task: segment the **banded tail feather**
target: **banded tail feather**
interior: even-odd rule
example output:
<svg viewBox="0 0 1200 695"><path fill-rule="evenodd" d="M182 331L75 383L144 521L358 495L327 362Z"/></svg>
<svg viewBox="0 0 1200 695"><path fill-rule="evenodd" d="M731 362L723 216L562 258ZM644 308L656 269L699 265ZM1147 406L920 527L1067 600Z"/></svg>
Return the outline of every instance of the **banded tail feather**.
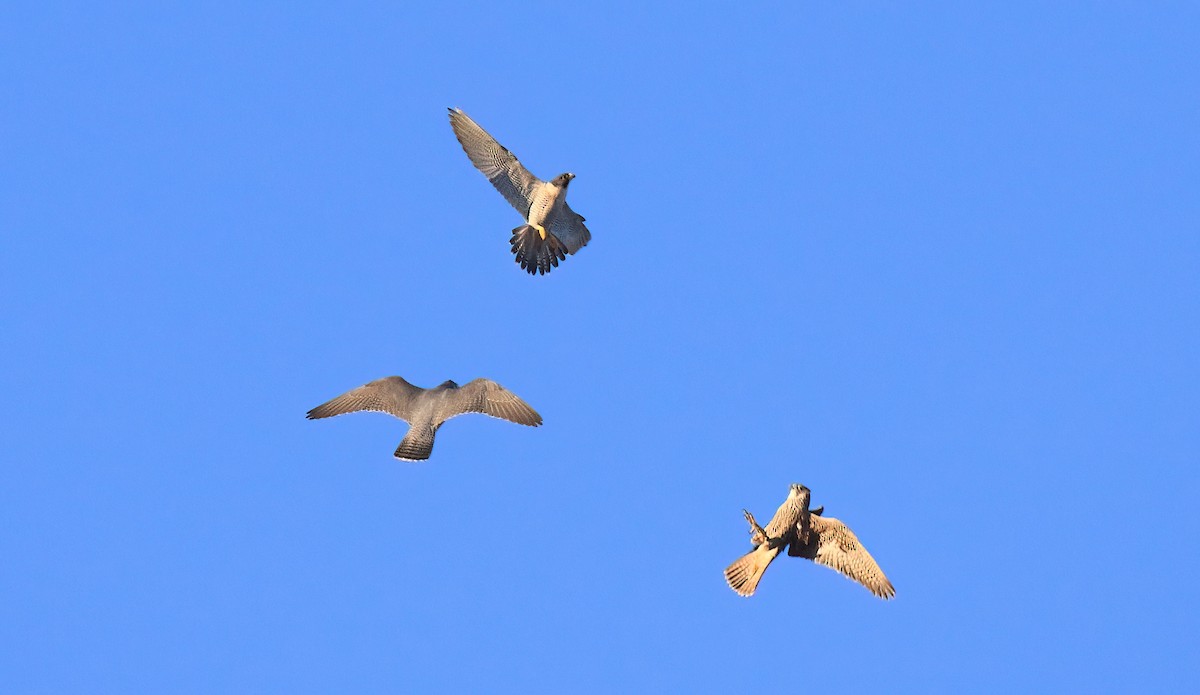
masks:
<svg viewBox="0 0 1200 695"><path fill-rule="evenodd" d="M544 240L540 231L526 223L514 229L510 240L512 252L521 268L532 274L545 274L558 265L561 260L565 260L567 249L553 234L546 230Z"/></svg>

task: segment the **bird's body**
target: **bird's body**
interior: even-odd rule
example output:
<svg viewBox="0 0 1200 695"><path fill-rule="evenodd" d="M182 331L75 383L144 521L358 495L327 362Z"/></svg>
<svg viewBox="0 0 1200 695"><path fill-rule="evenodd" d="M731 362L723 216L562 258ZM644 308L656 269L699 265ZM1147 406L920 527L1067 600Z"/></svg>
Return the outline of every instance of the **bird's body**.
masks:
<svg viewBox="0 0 1200 695"><path fill-rule="evenodd" d="M536 229L540 229L539 236L546 236L545 226L550 226L550 222L560 215L565 204L567 189L565 185L557 184L550 182L540 182L531 190L530 203L526 223Z"/></svg>
<svg viewBox="0 0 1200 695"><path fill-rule="evenodd" d="M725 574L728 584L737 592L745 596L752 595L767 568L788 545L796 527L806 515L810 494L808 490L797 485L793 485L786 500L778 509L765 530L758 524L751 514L744 510L744 514L751 527L752 542L756 547L726 569Z"/></svg>
<svg viewBox="0 0 1200 695"><path fill-rule="evenodd" d="M461 414L479 413L529 426L539 426L542 422L542 417L520 398L497 383L486 379L476 379L461 387L449 380L431 389L418 388L397 375L374 381L352 390L310 410L306 416L311 420L360 411L375 411L390 414L409 423L410 429L394 453L395 457L404 460L424 460L429 458L437 431L446 420Z"/></svg>
<svg viewBox="0 0 1200 695"><path fill-rule="evenodd" d="M514 155L460 109L449 109L450 122L457 138L471 161L522 216L526 223L514 229L510 241L517 262L531 274L547 273L569 254L574 254L592 238L582 218L565 203L568 186L575 177L573 173L563 173L548 182L538 179L523 166Z"/></svg>
<svg viewBox="0 0 1200 695"><path fill-rule="evenodd" d="M858 541L852 531L837 519L820 516L824 509L809 510L811 492L803 485L793 484L786 499L764 530L748 511L743 511L750 525L753 549L724 570L727 582L734 591L744 596L752 595L767 568L786 546L789 556L806 558L827 566L860 583L877 596L887 599L895 595L894 588L872 557Z"/></svg>

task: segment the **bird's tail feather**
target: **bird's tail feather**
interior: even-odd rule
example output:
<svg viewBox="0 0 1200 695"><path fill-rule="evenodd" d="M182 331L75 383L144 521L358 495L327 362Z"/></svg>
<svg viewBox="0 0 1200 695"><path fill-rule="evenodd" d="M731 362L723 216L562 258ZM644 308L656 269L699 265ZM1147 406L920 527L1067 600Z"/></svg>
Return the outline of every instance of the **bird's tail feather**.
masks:
<svg viewBox="0 0 1200 695"><path fill-rule="evenodd" d="M433 447L436 430L430 427L413 426L394 452L394 456L399 459L413 461L425 460L429 458Z"/></svg>
<svg viewBox="0 0 1200 695"><path fill-rule="evenodd" d="M724 572L725 579L731 588L740 595L747 597L753 595L766 569L778 553L779 548L769 549L765 545L748 553L727 567Z"/></svg>
<svg viewBox="0 0 1200 695"><path fill-rule="evenodd" d="M526 224L515 228L510 242L517 261L523 269L532 274L545 274L558 265L560 261L565 259L568 250L554 235L547 230L544 239L539 231L530 225Z"/></svg>

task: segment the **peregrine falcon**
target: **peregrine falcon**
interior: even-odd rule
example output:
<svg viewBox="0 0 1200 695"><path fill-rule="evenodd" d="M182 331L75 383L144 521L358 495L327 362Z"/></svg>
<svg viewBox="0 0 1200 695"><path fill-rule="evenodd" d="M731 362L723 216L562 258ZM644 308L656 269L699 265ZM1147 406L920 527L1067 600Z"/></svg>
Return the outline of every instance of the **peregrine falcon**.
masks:
<svg viewBox="0 0 1200 695"><path fill-rule="evenodd" d="M584 223L585 218L574 212L566 202L567 187L576 176L572 173L563 173L548 182L540 180L528 171L509 150L499 143L460 109L450 108L449 113L450 123L459 142L472 162L516 210L521 213L526 223L514 229L510 240L512 252L522 268L531 274L546 274L569 254L574 254L589 242L591 235Z"/></svg>
<svg viewBox="0 0 1200 695"><path fill-rule="evenodd" d="M806 558L831 568L858 582L880 598L889 599L895 596L895 589L876 563L851 530L838 520L821 516L824 507L809 510L810 490L803 485L792 484L787 498L764 530L749 511L742 510L750 526L751 541L755 548L725 569L725 579L733 590L743 596L752 596L762 576L775 557L786 547L789 556Z"/></svg>
<svg viewBox="0 0 1200 695"><path fill-rule="evenodd" d="M542 417L522 400L496 382L482 378L476 379L461 387L449 380L432 389L417 388L398 375L376 380L348 392L310 410L307 419L318 419L359 411L376 411L390 414L409 423L410 430L394 452L395 458L412 461L424 460L430 457L436 432L446 420L465 413L480 413L528 426L542 425Z"/></svg>

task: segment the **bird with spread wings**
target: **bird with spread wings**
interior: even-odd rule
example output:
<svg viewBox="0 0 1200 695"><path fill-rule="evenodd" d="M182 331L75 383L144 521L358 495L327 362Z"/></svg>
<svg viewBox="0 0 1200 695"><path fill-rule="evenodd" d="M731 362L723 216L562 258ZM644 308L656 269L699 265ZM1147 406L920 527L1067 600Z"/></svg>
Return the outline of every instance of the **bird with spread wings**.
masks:
<svg viewBox="0 0 1200 695"><path fill-rule="evenodd" d="M742 510L750 526L751 539L754 549L731 564L724 572L727 583L734 591L743 596L753 595L761 578L772 561L786 548L789 556L806 558L836 570L845 576L861 584L880 598L889 599L895 596L895 589L872 557L849 528L839 520L822 516L824 508L809 509L811 491L803 485L791 484L787 498L764 529L757 522L749 511Z"/></svg>
<svg viewBox="0 0 1200 695"><path fill-rule="evenodd" d="M446 420L466 413L479 413L527 426L540 426L543 418L520 398L494 381L478 378L460 387L453 381L449 380L432 389L416 387L397 375L367 383L310 410L307 419L325 418L358 411L375 411L390 414L409 423L410 429L395 451L394 456L399 459L413 461L424 460L430 458L436 432Z"/></svg>
<svg viewBox="0 0 1200 695"><path fill-rule="evenodd" d="M514 229L510 240L511 250L522 268L531 274L546 274L568 255L574 254L589 242L591 235L584 223L585 218L574 212L566 202L567 188L575 177L574 173L564 173L547 182L537 178L524 167L513 154L460 109L450 108L449 117L453 131L474 166L481 171L510 204L523 216L525 223Z"/></svg>

